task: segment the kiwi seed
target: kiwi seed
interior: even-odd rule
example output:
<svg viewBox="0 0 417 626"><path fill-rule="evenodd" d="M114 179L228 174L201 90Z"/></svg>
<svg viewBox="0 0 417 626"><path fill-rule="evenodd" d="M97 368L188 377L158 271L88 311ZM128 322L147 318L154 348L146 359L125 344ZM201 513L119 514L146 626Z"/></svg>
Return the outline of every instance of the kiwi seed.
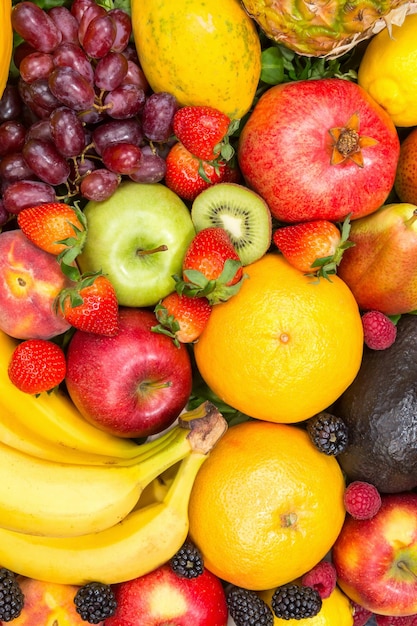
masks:
<svg viewBox="0 0 417 626"><path fill-rule="evenodd" d="M191 217L197 232L208 227L222 227L227 231L243 265L246 266L262 257L270 247L272 226L271 214L268 205L258 194L244 186L236 183L225 183L215 184L201 192L193 202L191 210Z"/></svg>

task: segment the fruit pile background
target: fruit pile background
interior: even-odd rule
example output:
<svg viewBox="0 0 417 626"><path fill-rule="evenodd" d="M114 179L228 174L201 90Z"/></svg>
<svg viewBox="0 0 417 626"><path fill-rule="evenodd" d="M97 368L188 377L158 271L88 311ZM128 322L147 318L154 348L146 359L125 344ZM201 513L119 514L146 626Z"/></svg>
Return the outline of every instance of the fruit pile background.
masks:
<svg viewBox="0 0 417 626"><path fill-rule="evenodd" d="M416 4L405 2L398 7L367 2L348 13L335 2L330 15L305 5L301 22L286 1L272 1L267 18L261 1L182 0L172 4L157 0L2 0L0 19L0 295L0 601L0 623L121 626L160 624L161 619L179 626L242 626L252 610L260 623L331 626L412 626L417 623L417 439L415 435L417 320L417 84Z"/></svg>

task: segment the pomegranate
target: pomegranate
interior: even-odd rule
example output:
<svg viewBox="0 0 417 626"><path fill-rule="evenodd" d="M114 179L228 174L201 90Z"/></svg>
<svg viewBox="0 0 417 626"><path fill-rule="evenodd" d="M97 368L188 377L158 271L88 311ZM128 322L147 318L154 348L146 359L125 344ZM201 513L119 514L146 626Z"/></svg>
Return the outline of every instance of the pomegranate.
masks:
<svg viewBox="0 0 417 626"><path fill-rule="evenodd" d="M357 84L344 79L330 78L297 81L274 86L262 95L242 130L237 151L240 168L247 185L262 196L268 204L272 214L279 220L291 223L316 219L341 220L349 214L355 219L374 212L384 203L393 187L400 150L400 143L396 128L387 113Z"/></svg>

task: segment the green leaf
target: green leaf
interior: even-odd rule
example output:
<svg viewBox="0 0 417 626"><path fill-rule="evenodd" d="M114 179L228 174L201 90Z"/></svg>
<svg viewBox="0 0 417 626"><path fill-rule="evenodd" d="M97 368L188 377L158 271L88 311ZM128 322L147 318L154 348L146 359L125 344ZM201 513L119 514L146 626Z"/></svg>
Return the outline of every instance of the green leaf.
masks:
<svg viewBox="0 0 417 626"><path fill-rule="evenodd" d="M261 58L261 73L260 80L269 85L275 85L284 82L284 60L280 48L273 46L262 51Z"/></svg>

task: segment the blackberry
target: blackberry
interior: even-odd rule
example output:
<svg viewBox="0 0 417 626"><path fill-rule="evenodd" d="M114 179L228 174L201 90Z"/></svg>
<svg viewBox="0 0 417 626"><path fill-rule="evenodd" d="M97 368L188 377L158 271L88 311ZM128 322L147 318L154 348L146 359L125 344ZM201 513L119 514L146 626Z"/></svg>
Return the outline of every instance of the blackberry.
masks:
<svg viewBox="0 0 417 626"><path fill-rule="evenodd" d="M22 610L24 603L24 596L15 574L6 568L0 568L0 622L8 622L13 620L19 616Z"/></svg>
<svg viewBox="0 0 417 626"><path fill-rule="evenodd" d="M230 615L237 626L273 626L274 620L273 614L269 606L253 591L238 587L233 587L227 595L227 603Z"/></svg>
<svg viewBox="0 0 417 626"><path fill-rule="evenodd" d="M287 620L292 619L303 619L312 617L318 614L322 606L322 600L317 590L307 586L301 586L294 584L289 584L278 587L274 592L271 602L272 609L276 617Z"/></svg>
<svg viewBox="0 0 417 626"><path fill-rule="evenodd" d="M341 418L326 412L322 412L307 420L307 431L314 445L322 452L326 454L335 456L341 453L346 449L348 442L348 429L345 423Z"/></svg>
<svg viewBox="0 0 417 626"><path fill-rule="evenodd" d="M170 566L174 573L181 577L189 579L196 578L202 574L204 570L204 565L202 556L199 550L190 540L186 540L183 545L171 559L170 562Z"/></svg>
<svg viewBox="0 0 417 626"><path fill-rule="evenodd" d="M91 582L79 588L74 598L74 602L77 612L81 617L85 621L92 624L97 624L114 614L117 608L117 604L114 593L110 585L97 582Z"/></svg>

